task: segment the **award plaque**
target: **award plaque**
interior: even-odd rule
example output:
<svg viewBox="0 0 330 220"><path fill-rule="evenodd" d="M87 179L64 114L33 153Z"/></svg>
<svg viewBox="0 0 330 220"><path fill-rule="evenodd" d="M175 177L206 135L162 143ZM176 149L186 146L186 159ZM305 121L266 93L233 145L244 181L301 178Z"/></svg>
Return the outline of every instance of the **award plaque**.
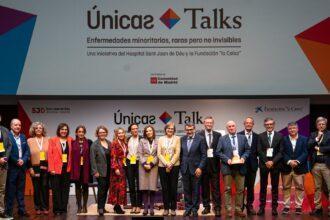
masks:
<svg viewBox="0 0 330 220"><path fill-rule="evenodd" d="M241 159L238 155L234 155L232 159L232 164L242 164Z"/></svg>

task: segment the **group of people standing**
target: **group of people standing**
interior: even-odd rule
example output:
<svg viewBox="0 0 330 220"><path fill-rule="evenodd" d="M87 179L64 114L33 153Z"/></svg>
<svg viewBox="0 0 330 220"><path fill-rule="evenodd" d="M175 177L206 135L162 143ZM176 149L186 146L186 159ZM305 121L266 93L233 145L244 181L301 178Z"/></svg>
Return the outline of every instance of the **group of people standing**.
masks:
<svg viewBox="0 0 330 220"><path fill-rule="evenodd" d="M284 201L283 215L290 213L290 191L293 182L295 187L295 214L302 214L301 206L304 195L304 175L309 172L306 160L311 159L311 168L315 184L315 208L310 214L321 215L321 189L324 184L330 192L330 132L326 130L327 119L321 117L316 120L317 131L308 138L299 134L298 124L294 121L288 124L288 136L284 137L275 130L275 120L267 117L264 122L266 131L258 135L253 131L254 119L248 116L244 121L244 130L238 133L235 121L228 121L226 125L227 134L223 135L213 130L215 120L210 116L204 118L204 130L197 132L194 123L185 124L186 135L179 137L175 135L176 129L174 122L170 122L165 125L163 137L156 137L154 126L146 125L140 137L138 124L133 123L128 127L129 138L124 128L115 128L113 141L108 139L109 131L107 127L102 125L97 127L95 133L96 138L94 142L86 138L86 127L80 124L75 130L75 138L71 138L68 124L62 122L58 125L55 137L48 138L43 122L33 122L30 128L28 140L21 132L22 123L17 119L12 119L10 131L0 125L0 217L12 217L15 196L18 202L18 215L29 216L24 205L25 171L30 171L34 190L34 202L36 214L49 214L49 189L52 189L53 213L57 216L67 212L70 187L70 183L74 181L77 207L77 213L87 213L88 190L93 178L98 181L97 208L100 216L110 211L104 208L107 202L113 205L115 213L124 214L122 206L127 204L126 191L128 183L131 206L131 215L140 213L153 216L158 177L160 178L164 208L163 216L175 216L177 207L177 193L179 173L181 173L183 186L185 207L184 216L198 216L201 190L203 207L202 215L211 213L211 200L216 217L221 215L220 172L225 185L224 198L226 216L232 217L232 182L236 187L234 216L245 217L244 208L248 215L265 215L268 178L270 174L272 189L272 214L277 216L279 178L282 174ZM258 212L253 209L255 179L258 168L260 168L260 206Z"/></svg>

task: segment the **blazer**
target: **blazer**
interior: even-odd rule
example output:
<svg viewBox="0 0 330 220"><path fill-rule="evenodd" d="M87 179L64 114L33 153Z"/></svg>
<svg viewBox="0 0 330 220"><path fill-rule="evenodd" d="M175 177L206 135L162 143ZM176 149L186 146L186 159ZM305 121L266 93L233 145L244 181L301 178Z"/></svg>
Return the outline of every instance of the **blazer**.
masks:
<svg viewBox="0 0 330 220"><path fill-rule="evenodd" d="M324 154L325 160L326 165L330 168L330 131L328 130L327 129L324 133L321 143L319 144L320 150L320 152ZM317 155L317 151L315 150L315 146L319 145L318 144L315 139L317 136L318 132L312 132L308 144L309 149L311 156L311 168L313 168L313 166L315 163Z"/></svg>
<svg viewBox="0 0 330 220"><path fill-rule="evenodd" d="M287 174L291 172L292 170L297 174L304 174L308 172L307 165L307 158L308 154L307 150L308 146L308 138L304 136L300 135L298 135L298 137L294 151L289 136L285 136L283 142L284 147L283 154L283 164L282 173ZM299 161L298 166L293 169L288 163L289 160L297 160Z"/></svg>
<svg viewBox="0 0 330 220"><path fill-rule="evenodd" d="M181 146L180 157L181 165L180 169L182 174L186 174L189 172L193 176L197 168L203 169L205 167L206 159L206 151L207 147L206 146L206 142L204 138L196 133L195 134L189 152L188 149L187 143L188 137L187 135L181 137Z"/></svg>
<svg viewBox="0 0 330 220"><path fill-rule="evenodd" d="M247 171L247 169L245 163L243 164L232 165L228 165L228 160L233 158L233 151L231 141L228 133L220 138L218 143L216 152L216 156L220 158L221 164L221 171L223 175L230 175L233 168L238 168L241 175L246 175ZM238 148L238 155L246 161L249 156L250 152L250 146L249 146L246 138L245 135L237 134Z"/></svg>
<svg viewBox="0 0 330 220"><path fill-rule="evenodd" d="M273 156L272 160L274 164L272 169L281 169L282 165L283 153L283 136L279 133L275 131L274 130L274 134L271 147L273 148ZM259 134L258 148L257 148L259 159L259 164L260 168L266 168L265 162L270 161L270 159L266 157L267 149L268 148L270 147L269 144L268 140L267 131L263 132L264 133Z"/></svg>
<svg viewBox="0 0 330 220"><path fill-rule="evenodd" d="M12 145L12 147L9 158L8 163L9 168L19 168L17 164L17 162L19 159L19 154L18 147L15 140L14 136L12 132L9 132L9 138ZM24 162L23 166L21 167L24 171L25 170L28 168L28 163L30 155L29 147L28 146L26 137L24 134L20 133L20 137L22 152L22 158L21 158Z"/></svg>
<svg viewBox="0 0 330 220"><path fill-rule="evenodd" d="M156 138L154 141L154 146L150 152L149 147L148 140L144 138L143 137L140 141L138 149L138 155L140 164L144 165L147 161L147 159L149 156L153 156L153 160L151 163L155 166L159 165L158 164L157 150L158 146L158 141Z"/></svg>
<svg viewBox="0 0 330 220"><path fill-rule="evenodd" d="M84 139L83 143L82 152L82 156L80 152L80 147L79 140L74 140L72 143L71 166L71 180L75 181L79 181L84 184L88 184L91 180L90 171L90 147L92 143L93 142L89 139ZM83 163L82 168L83 174L81 174L81 155L83 158ZM81 179L81 175L83 175L83 177L82 182L80 181Z"/></svg>
<svg viewBox="0 0 330 220"><path fill-rule="evenodd" d="M171 152L172 152L172 156L170 162L175 166L179 166L180 164L180 149L181 151L180 137L174 135L173 138L173 140L170 146L168 147ZM159 162L158 166L161 167L165 167L166 162L165 157L166 151L168 150L165 141L166 143L166 136L163 136L159 138L158 142L158 146L157 155L159 159Z"/></svg>
<svg viewBox="0 0 330 220"><path fill-rule="evenodd" d="M6 128L2 126L0 126L1 137L4 145L5 151L3 155L5 157L9 158L11 152L12 146L12 144L9 137L9 130ZM1 169L2 168L6 169L8 167L8 163L4 163L6 164L0 165Z"/></svg>
<svg viewBox="0 0 330 220"><path fill-rule="evenodd" d="M55 174L61 174L62 172L62 168L63 164L62 159L62 148L59 137L56 136L49 139L48 158L48 171L51 172L55 171ZM68 136L67 138L69 154L68 158L67 167L67 172L69 172L71 171L71 167L72 143L72 137Z"/></svg>
<svg viewBox="0 0 330 220"><path fill-rule="evenodd" d="M91 170L91 174L94 175L98 172L99 173L101 177L107 177L107 172L109 168L110 170L110 163L108 167L108 165L105 153L103 149L103 147L100 142L100 140L95 140L97 141L94 141L90 148L90 158ZM111 151L111 142L107 140L109 151L110 153Z"/></svg>
<svg viewBox="0 0 330 220"><path fill-rule="evenodd" d="M247 159L245 164L246 164L248 170L250 170L254 172L256 172L258 168L258 154L257 149L259 136L257 133L253 132L252 133L252 142L250 148L250 153L248 158ZM245 136L245 130L242 131L237 134L241 134Z"/></svg>
<svg viewBox="0 0 330 220"><path fill-rule="evenodd" d="M213 150L214 157L209 159L210 158L207 158L205 167L203 168L209 170L209 169L213 172L219 172L220 167L220 163L218 158L215 155L215 154L217 147L220 136L221 138L221 133L214 131L212 131L212 135L213 137L211 145L211 147ZM206 145L206 151L208 148L206 138L209 138L205 136L205 130L201 130L198 134L203 137L205 138Z"/></svg>

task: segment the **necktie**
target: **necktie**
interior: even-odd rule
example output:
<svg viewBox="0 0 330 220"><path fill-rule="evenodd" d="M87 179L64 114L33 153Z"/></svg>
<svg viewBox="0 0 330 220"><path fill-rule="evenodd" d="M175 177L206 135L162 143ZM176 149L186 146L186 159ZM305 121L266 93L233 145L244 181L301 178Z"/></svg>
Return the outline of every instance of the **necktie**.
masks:
<svg viewBox="0 0 330 220"><path fill-rule="evenodd" d="M211 138L212 139L211 133L209 133L208 136L209 143L209 147L211 147L212 142Z"/></svg>
<svg viewBox="0 0 330 220"><path fill-rule="evenodd" d="M252 141L252 137L250 136L252 136L250 132L248 135L248 143L251 148Z"/></svg>
<svg viewBox="0 0 330 220"><path fill-rule="evenodd" d="M273 133L269 132L268 135L268 141L271 147L271 142L272 142L271 138L271 134Z"/></svg>
<svg viewBox="0 0 330 220"><path fill-rule="evenodd" d="M193 138L192 137L188 137L187 145L188 149L188 153L189 152L191 147Z"/></svg>
<svg viewBox="0 0 330 220"><path fill-rule="evenodd" d="M232 136L232 140L233 150L236 150L236 146L234 145L236 145L235 141L235 137L237 136L233 135Z"/></svg>

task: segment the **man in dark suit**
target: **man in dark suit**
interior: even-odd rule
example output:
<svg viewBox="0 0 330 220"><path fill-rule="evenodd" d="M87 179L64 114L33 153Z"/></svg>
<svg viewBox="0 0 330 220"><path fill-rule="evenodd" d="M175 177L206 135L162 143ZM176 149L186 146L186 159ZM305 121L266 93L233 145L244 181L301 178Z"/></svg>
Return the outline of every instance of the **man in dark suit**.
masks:
<svg viewBox="0 0 330 220"><path fill-rule="evenodd" d="M312 173L314 178L315 188L314 200L315 208L310 214L313 215L322 215L321 193L322 185L325 183L329 193L330 191L330 132L327 128L327 119L323 117L317 117L316 123L317 131L312 133L309 140L308 145L311 155L311 161ZM330 218L330 195L328 192L328 205L329 203L328 210L328 215Z"/></svg>
<svg viewBox="0 0 330 220"><path fill-rule="evenodd" d="M206 214L210 213L210 185L211 187L212 196L214 211L217 217L221 216L221 198L220 193L219 174L219 168L220 166L218 158L215 157L214 154L216 151L218 141L221 136L220 132L213 131L214 119L210 116L204 117L204 124L205 130L200 131L199 134L205 138L207 145L206 144L207 150L207 155L206 164L203 170L202 179L202 196L204 209L201 214Z"/></svg>
<svg viewBox="0 0 330 220"><path fill-rule="evenodd" d="M264 121L264 125L267 130L259 135L258 151L260 172L260 208L257 214L260 215L265 215L265 210L266 200L268 180L269 173L271 177L272 201L272 215L274 216L278 215L277 209L278 205L278 188L280 172L283 156L283 139L282 135L274 130L275 126L275 121L271 118L266 118Z"/></svg>
<svg viewBox="0 0 330 220"><path fill-rule="evenodd" d="M24 201L25 179L25 173L30 155L29 146L28 148L27 141L25 135L21 133L21 122L17 119L13 119L11 122L11 132L9 133L9 137L12 145L12 149L9 156L8 163L8 175L7 179L6 202L6 213L9 217L13 215L13 210L14 200L16 196L18 204L18 213L20 216L29 217L29 215L26 211Z"/></svg>
<svg viewBox="0 0 330 220"><path fill-rule="evenodd" d="M184 216L189 216L191 215L195 217L198 216L199 200L200 195L199 191L200 181L203 169L205 165L206 157L206 144L205 139L201 136L195 133L195 125L191 123L185 124L186 135L181 138L181 146L180 159L181 165L180 170L181 170L184 192L185 205L185 209Z"/></svg>
<svg viewBox="0 0 330 220"><path fill-rule="evenodd" d="M245 206L247 210L247 214L249 215L253 215L257 214L253 207L254 197L254 190L255 184L256 174L258 167L258 157L257 152L258 138L258 134L254 132L253 133L254 119L251 117L247 117L244 121L244 130L238 133L239 134L245 135L248 141L248 143L250 147L250 154L245 163L247 168L247 173L245 176L245 185L247 193L246 203Z"/></svg>
<svg viewBox="0 0 330 220"><path fill-rule="evenodd" d="M221 171L223 176L225 187L225 193L224 193L226 213L227 217L232 217L231 197L232 191L232 181L234 181L236 186L235 207L235 216L242 217L247 216L242 211L243 201L244 185L244 181L247 170L245 164L245 162L248 157L250 152L250 148L248 144L247 140L245 136L237 133L236 127L236 123L233 121L228 121L226 125L227 130L228 134L220 138L218 143L216 152L216 156L220 158L221 162Z"/></svg>
<svg viewBox="0 0 330 220"><path fill-rule="evenodd" d="M302 204L304 197L304 181L305 175L308 171L307 166L307 157L308 155L307 150L308 138L298 134L298 124L295 122L290 122L288 125L288 131L289 135L284 138L283 143L284 147L283 154L283 161L282 176L283 186L284 208L281 214L288 214L290 210L290 196L291 192L292 182L294 182L295 188L295 205L296 211L294 212L298 215L302 214Z"/></svg>
<svg viewBox="0 0 330 220"><path fill-rule="evenodd" d="M7 174L8 164L7 162L11 151L12 146L10 141L9 138L9 133L8 129L0 125L0 218L7 218L11 217L5 214L5 203L4 199L5 195L6 185ZM1 121L1 114L0 116L0 123Z"/></svg>

